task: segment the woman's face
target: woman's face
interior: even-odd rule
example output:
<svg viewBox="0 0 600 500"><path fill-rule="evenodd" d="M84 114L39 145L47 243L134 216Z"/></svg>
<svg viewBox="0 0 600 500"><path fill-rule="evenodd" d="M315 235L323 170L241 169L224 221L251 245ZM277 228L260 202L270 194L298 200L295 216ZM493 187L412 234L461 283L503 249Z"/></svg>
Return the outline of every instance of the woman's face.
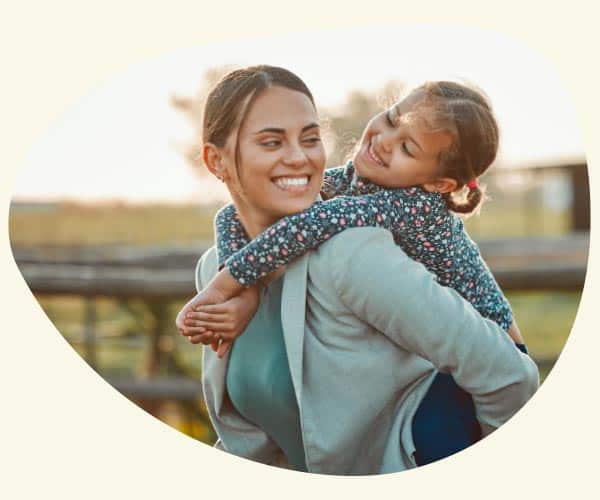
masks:
<svg viewBox="0 0 600 500"><path fill-rule="evenodd" d="M235 132L230 136L222 153L222 163L227 172L228 184L238 210L243 217L262 227L266 227L282 217L308 208L315 200L320 190L326 159L326 154L321 140L317 114L309 98L303 93L274 85L262 92L251 106L239 131L239 163L237 173L235 167Z"/></svg>
<svg viewBox="0 0 600 500"><path fill-rule="evenodd" d="M439 176L439 154L451 146L452 138L448 132L430 132L419 117L420 110L414 109L422 97L418 94L413 93L389 109L377 115L368 123L362 136L359 149L354 157L354 165L358 174L377 184L390 188L396 188L427 184L435 181Z"/></svg>

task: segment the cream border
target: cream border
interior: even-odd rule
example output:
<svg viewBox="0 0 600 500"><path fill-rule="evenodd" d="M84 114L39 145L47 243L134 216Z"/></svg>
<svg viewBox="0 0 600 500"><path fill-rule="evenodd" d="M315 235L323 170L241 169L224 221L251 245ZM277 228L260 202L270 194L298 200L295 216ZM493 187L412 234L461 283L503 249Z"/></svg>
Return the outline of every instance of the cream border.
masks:
<svg viewBox="0 0 600 500"><path fill-rule="evenodd" d="M356 498L385 494L461 498L504 498L528 493L556 499L594 488L598 413L591 405L597 391L592 374L598 345L592 312L598 274L591 259L586 288L573 333L556 368L532 402L517 417L486 441L445 463L398 475L364 478L332 478L274 470L211 451L151 418L120 396L72 353L39 308L32 307L31 295L13 263L7 239L7 216L11 182L28 149L60 113L109 75L137 61L190 45L311 29L339 28L381 23L439 23L460 24L495 30L529 46L551 61L568 88L581 120L593 183L596 143L599 77L591 72L598 42L596 17L587 2L573 1L555 10L546 2L506 2L490 4L462 1L446 3L415 2L409 7L403 3L374 0L355 5L340 1L288 3L271 1L219 3L207 7L196 2L175 1L154 6L148 3L107 1L78 3L59 0L52 2L15 2L2 14L1 48L5 69L2 85L3 164L2 175L3 241L1 266L8 316L5 322L2 369L3 400L2 451L3 473L2 490L14 490L7 498L24 497L158 498L216 493L225 497L299 497L317 493Z"/></svg>

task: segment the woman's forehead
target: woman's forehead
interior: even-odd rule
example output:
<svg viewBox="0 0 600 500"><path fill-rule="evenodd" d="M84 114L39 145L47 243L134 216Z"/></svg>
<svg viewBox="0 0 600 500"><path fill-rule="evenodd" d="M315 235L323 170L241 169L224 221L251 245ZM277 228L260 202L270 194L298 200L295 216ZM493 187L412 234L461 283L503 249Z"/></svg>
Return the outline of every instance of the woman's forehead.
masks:
<svg viewBox="0 0 600 500"><path fill-rule="evenodd" d="M244 129L252 130L264 128L302 128L311 122L317 121L317 113L309 97L301 92L278 86L273 86L263 91L255 99L248 111L244 124Z"/></svg>

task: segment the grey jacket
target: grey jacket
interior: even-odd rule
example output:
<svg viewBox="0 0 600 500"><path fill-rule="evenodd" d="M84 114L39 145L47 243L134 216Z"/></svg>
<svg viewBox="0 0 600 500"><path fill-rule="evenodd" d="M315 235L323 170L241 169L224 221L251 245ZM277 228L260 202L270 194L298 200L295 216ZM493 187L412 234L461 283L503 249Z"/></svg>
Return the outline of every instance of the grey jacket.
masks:
<svg viewBox="0 0 600 500"><path fill-rule="evenodd" d="M390 233L379 228L356 228L345 231L288 266L282 291L282 323L292 379L299 407L307 467L310 472L333 474L373 474L399 471L415 467L411 423L414 413L438 370L451 373L459 385L473 396L478 419L486 435L505 422L526 403L538 387L538 371L533 361L517 349L504 331L490 320L484 319L453 290L437 284L434 277L420 264L408 258L394 242ZM228 358L220 360L206 347L203 356L203 390L210 417L219 438L217 447L237 455L265 463L285 466L285 457L267 434L237 413L226 396L225 381ZM216 252L212 247L198 262L196 287L200 290L217 272Z"/></svg>

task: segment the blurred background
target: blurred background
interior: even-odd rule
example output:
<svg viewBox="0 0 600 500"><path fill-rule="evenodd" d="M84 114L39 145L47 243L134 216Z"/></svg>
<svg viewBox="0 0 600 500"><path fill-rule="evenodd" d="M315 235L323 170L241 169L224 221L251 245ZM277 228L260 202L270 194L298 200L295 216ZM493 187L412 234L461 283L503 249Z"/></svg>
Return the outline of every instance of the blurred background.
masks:
<svg viewBox="0 0 600 500"><path fill-rule="evenodd" d="M212 219L217 209L228 201L227 193L196 161L203 95L222 74L234 67L262 63L286 66L303 78L314 93L325 128L330 167L343 164L368 119L410 87L427 79L458 79L478 85L490 96L502 131L501 150L496 163L483 178L491 197L479 215L467 219L467 227L510 301L524 337L545 379L562 350L575 318L585 277L590 225L587 166L577 124L567 94L550 66L526 49L491 33L460 29L416 27L412 29L368 28L243 41L182 51L128 68L98 87L61 116L34 148L14 187L9 223L11 244L16 262L39 304L69 345L124 395L161 420L202 442L212 443L215 438L203 404L200 384L202 348L188 344L176 331L173 318L194 291L194 269L197 259L212 243Z"/></svg>

